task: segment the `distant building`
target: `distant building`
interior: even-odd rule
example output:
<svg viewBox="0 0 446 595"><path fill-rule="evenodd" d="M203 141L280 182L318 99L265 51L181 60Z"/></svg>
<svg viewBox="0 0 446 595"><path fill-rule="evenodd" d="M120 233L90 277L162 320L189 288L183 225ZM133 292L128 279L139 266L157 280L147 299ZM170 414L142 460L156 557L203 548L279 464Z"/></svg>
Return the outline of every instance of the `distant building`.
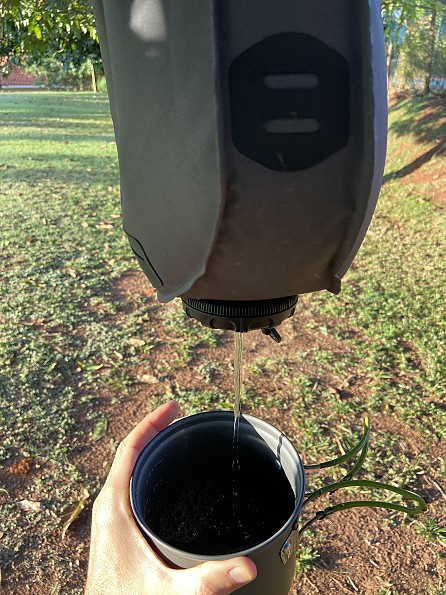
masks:
<svg viewBox="0 0 446 595"><path fill-rule="evenodd" d="M27 73L24 68L18 66L14 66L13 69L7 77L2 77L0 74L0 88L4 90L17 90L42 89L45 87L37 83L38 76Z"/></svg>

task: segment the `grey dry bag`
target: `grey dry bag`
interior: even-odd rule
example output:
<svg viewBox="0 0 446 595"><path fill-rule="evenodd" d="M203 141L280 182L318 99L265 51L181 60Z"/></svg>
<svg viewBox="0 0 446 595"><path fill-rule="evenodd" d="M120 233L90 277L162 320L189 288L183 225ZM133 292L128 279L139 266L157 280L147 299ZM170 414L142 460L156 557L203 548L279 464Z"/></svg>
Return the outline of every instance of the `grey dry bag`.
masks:
<svg viewBox="0 0 446 595"><path fill-rule="evenodd" d="M369 225L381 185L385 157L387 110L384 46L380 0L95 0L95 10L107 80L120 164L123 224L135 256L164 303L180 295L187 313L210 326L242 331L274 327L294 312L298 294L325 289L337 293Z"/></svg>

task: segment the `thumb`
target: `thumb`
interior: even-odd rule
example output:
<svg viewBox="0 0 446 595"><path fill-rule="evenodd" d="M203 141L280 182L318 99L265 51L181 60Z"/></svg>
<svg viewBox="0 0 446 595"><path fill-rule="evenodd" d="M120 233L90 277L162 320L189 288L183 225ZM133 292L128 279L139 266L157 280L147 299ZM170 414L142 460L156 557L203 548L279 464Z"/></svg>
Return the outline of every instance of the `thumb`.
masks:
<svg viewBox="0 0 446 595"><path fill-rule="evenodd" d="M251 582L256 578L257 574L256 565L248 558L244 557L240 557L224 561L214 561L208 562L187 570L174 571L172 584L173 588L173 592L185 595L228 595L243 586Z"/></svg>

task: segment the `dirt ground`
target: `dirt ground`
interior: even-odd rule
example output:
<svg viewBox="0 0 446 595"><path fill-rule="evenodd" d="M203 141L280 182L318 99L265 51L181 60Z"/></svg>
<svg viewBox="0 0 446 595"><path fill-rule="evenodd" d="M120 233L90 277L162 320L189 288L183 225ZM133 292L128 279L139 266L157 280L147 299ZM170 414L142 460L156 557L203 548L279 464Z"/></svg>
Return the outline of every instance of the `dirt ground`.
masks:
<svg viewBox="0 0 446 595"><path fill-rule="evenodd" d="M429 183L433 185L433 191L430 200L434 203L446 208L446 190L445 186L446 174L446 166L443 166L432 171L431 168L418 169L406 177L404 181L407 184L424 184ZM445 141L445 151L446 149L446 139Z"/></svg>
<svg viewBox="0 0 446 595"><path fill-rule="evenodd" d="M433 582L446 581L445 545L431 544L416 530L415 521L389 522L386 510L359 509L336 514L313 526L315 536L302 537L302 545L317 549L319 556L310 570L298 576L290 593L304 595L354 593L369 595L429 595L445 591L431 591ZM164 309L172 306L159 306L142 273L133 271L123 276L114 288L115 294L128 303L126 315L131 313L134 296L144 294L150 307L150 318L144 330L149 338L156 332L158 343L150 358L150 370L147 362L141 362L141 368L134 370L134 374L151 373L150 383L140 383L137 391L120 403L112 404L108 394L103 394L103 409L108 419L107 437L97 442L79 443L72 453L73 462L85 477L105 479L112 459L114 447L160 398L175 391L175 385L204 390L208 388L197 368L200 363L213 362L212 384L230 395L232 390L233 348L232 336L228 333L219 347L199 346L191 363L169 376L157 377L156 366L171 361L175 356L175 346L160 321ZM39 552L33 552L33 533L39 529L29 521L28 533L31 561L24 556L20 563L11 567L4 579L2 591L6 595L31 593L35 595L79 592L85 581L92 500L90 499L79 517L70 528L62 543L59 529L42 544ZM282 396L282 407L251 407L249 401L243 402L243 411L258 416L284 431L295 444L298 423L293 415L293 402L289 395L289 377L266 373L250 377L248 389L254 389L258 395ZM308 315L303 301L298 316L283 325L284 342L278 347L260 333L250 333L245 337L244 360L247 364L256 356L271 356L271 350L295 352L317 346L319 339L303 329L303 323ZM8 469L0 470L0 482L19 501L32 481L50 471L38 461L26 459L14 462ZM446 497L437 479L420 474L418 491L428 501L431 512L444 522ZM71 580L58 591L48 586L56 565L63 565ZM373 416L372 427L394 431L398 422L384 413ZM361 395L367 391L367 379L358 378L349 390ZM411 437L414 454L422 448L416 433ZM438 444L435 455L445 458L446 445Z"/></svg>

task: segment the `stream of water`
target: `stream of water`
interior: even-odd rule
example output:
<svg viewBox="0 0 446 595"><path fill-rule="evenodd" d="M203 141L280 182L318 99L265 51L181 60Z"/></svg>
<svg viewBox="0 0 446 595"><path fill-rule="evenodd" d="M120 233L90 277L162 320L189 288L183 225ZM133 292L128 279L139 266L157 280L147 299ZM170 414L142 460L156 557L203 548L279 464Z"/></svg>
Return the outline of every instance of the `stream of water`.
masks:
<svg viewBox="0 0 446 595"><path fill-rule="evenodd" d="M239 471L240 467L238 448L238 442L241 407L242 377L242 362L243 340L243 333L239 332L236 332L234 338L234 407L234 420L233 443L233 471L235 472Z"/></svg>

